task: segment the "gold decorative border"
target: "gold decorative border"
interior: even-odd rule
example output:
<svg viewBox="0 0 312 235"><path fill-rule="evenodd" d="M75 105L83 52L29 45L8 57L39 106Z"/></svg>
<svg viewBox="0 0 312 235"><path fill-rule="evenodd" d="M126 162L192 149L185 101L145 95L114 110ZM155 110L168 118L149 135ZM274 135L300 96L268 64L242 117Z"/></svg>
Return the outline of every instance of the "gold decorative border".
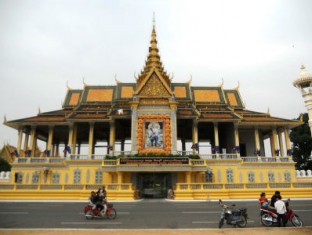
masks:
<svg viewBox="0 0 312 235"><path fill-rule="evenodd" d="M137 139L137 145L138 153L143 154L151 153L160 154L170 154L171 150L171 133L170 116L168 115L139 115L138 118ZM155 147L144 148L145 132L144 127L144 123L148 121L149 122L163 122L164 126L163 127L163 132L165 137L164 140L165 140L163 148Z"/></svg>

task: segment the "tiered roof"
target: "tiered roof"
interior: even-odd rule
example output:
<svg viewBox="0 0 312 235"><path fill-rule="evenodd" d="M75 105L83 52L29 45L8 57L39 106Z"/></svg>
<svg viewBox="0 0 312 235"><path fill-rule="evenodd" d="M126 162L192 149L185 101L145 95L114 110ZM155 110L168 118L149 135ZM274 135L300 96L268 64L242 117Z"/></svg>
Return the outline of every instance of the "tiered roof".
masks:
<svg viewBox="0 0 312 235"><path fill-rule="evenodd" d="M152 31L149 52L145 65L135 83L124 83L117 81L117 85L107 86L92 86L84 84L83 89L68 89L62 109L56 111L40 113L36 116L4 123L7 125L16 128L20 125L35 123L59 123L93 121L103 121L113 119L131 119L131 103L138 98L143 99L148 98L155 101L164 99L173 100L177 105L177 119L197 119L201 121L224 122L239 122L247 125L277 123L292 126L299 125L296 121L272 117L266 113L261 113L250 111L245 109L238 87L233 89L223 89L223 84L219 86L198 86L194 87L190 85L190 81L183 83L172 83L162 64L159 54L157 44L155 24Z"/></svg>

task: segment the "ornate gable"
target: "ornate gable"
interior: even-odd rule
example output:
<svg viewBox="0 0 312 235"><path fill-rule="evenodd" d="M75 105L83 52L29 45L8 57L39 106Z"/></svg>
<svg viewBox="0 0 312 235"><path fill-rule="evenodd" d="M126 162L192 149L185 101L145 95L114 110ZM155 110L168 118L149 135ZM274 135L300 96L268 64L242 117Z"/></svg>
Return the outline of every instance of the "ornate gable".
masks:
<svg viewBox="0 0 312 235"><path fill-rule="evenodd" d="M138 94L138 96L151 97L170 97L170 94L168 90L164 85L163 83L156 74L157 73L153 73L141 89Z"/></svg>

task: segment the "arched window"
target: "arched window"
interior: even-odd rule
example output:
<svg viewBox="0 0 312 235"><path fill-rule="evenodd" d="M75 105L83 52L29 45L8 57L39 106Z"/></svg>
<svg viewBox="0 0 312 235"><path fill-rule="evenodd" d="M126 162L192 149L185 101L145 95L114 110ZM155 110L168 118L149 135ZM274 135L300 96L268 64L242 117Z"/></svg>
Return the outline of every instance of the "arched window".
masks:
<svg viewBox="0 0 312 235"><path fill-rule="evenodd" d="M275 177L273 172L271 170L268 174L268 178L270 183L274 183L275 181Z"/></svg>
<svg viewBox="0 0 312 235"><path fill-rule="evenodd" d="M233 183L234 180L233 171L232 169L228 169L226 170L227 180L228 183Z"/></svg>
<svg viewBox="0 0 312 235"><path fill-rule="evenodd" d="M60 178L60 174L57 172L56 172L52 174L52 183L55 184L59 184Z"/></svg>
<svg viewBox="0 0 312 235"><path fill-rule="evenodd" d="M284 176L285 182L291 182L291 175L289 171L285 171Z"/></svg>
<svg viewBox="0 0 312 235"><path fill-rule="evenodd" d="M250 183L254 183L255 181L255 176L254 172L249 172L248 175L248 182Z"/></svg>
<svg viewBox="0 0 312 235"><path fill-rule="evenodd" d="M75 169L74 174L74 184L79 184L81 180L81 171L79 169Z"/></svg>
<svg viewBox="0 0 312 235"><path fill-rule="evenodd" d="M34 184L38 184L39 182L39 175L40 177L39 172L35 171L37 172L33 172L32 177L32 183Z"/></svg>
<svg viewBox="0 0 312 235"><path fill-rule="evenodd" d="M99 169L97 171L96 169L95 176L95 183L100 184L103 182L103 176L102 171L103 170Z"/></svg>

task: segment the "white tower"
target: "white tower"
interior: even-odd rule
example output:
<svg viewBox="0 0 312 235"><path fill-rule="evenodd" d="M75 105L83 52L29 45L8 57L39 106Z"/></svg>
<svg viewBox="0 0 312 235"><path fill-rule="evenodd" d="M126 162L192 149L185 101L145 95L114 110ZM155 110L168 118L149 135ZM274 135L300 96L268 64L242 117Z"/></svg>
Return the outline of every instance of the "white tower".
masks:
<svg viewBox="0 0 312 235"><path fill-rule="evenodd" d="M309 121L309 125L311 132L311 136L312 134L312 74L308 73L306 70L304 65L301 66L301 71L299 75L293 83L294 86L300 89L300 90L304 99L305 105L308 111Z"/></svg>

